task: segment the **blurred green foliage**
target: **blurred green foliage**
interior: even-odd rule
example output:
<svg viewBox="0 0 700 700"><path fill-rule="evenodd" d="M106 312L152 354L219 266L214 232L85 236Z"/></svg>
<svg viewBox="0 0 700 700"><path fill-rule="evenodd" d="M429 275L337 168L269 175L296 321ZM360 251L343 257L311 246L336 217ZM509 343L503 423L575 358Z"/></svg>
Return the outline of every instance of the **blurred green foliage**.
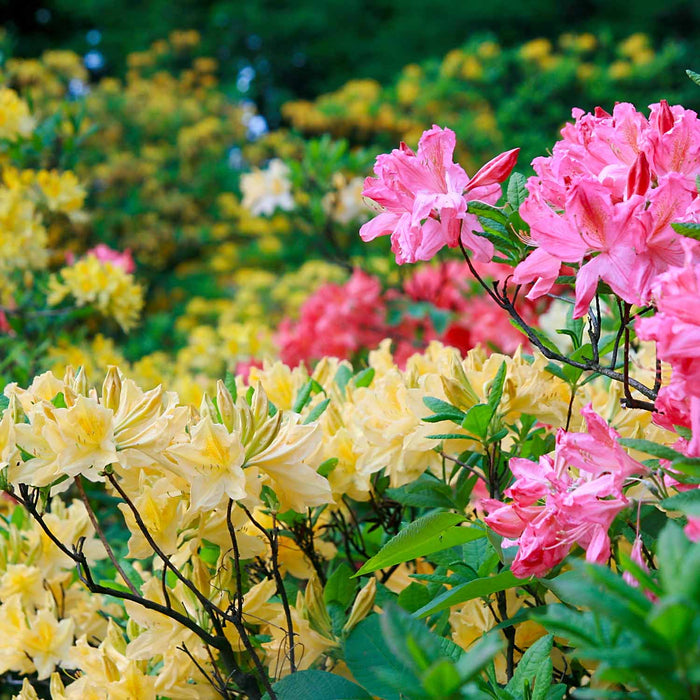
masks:
<svg viewBox="0 0 700 700"><path fill-rule="evenodd" d="M69 48L83 54L96 48L105 58L105 69L112 73L123 73L127 53L141 49L175 29L197 29L204 35L204 51L220 60L223 72L234 83L241 70L250 65L256 76L246 91L256 99L262 112L275 124L281 103L292 97L310 97L339 86L350 78L369 77L384 81L392 77L405 64L441 55L478 33L495 32L500 42L510 46L536 36L553 38L566 31L608 32L615 40L641 30L655 39L684 39L698 41L694 29L700 20L700 3L689 0L637 0L633 8L627 0L533 0L516 4L508 0L493 0L488 3L456 3L451 0L435 0L427 4L416 0L318 0L238 2L234 0L150 0L144 3L132 0L1 0L0 21L18 37L15 55L36 55L46 48ZM98 37L89 30L100 31L99 43L91 45Z"/></svg>

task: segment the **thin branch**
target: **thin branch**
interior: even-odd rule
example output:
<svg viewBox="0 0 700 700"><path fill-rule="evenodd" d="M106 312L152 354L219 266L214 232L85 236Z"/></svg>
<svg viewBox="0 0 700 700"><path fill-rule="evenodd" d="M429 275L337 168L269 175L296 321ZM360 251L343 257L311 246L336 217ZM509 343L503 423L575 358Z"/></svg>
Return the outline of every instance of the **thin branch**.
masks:
<svg viewBox="0 0 700 700"><path fill-rule="evenodd" d="M471 466L465 463L457 458L451 456L442 451L438 451L438 454L444 458L458 465L471 473L481 479L488 485L488 479L482 474Z"/></svg>
<svg viewBox="0 0 700 700"><path fill-rule="evenodd" d="M296 670L295 655L294 630L290 607L286 590L284 587L279 568L278 553L278 532L276 516L273 513L273 527L271 533L255 520L251 512L241 503L238 504L245 512L252 524L260 531L264 534L270 543L271 551L273 575L277 585L278 592L282 600L283 607L288 628L289 652L290 669L293 674Z"/></svg>
<svg viewBox="0 0 700 700"><path fill-rule="evenodd" d="M499 294L497 289L491 289L478 274L461 239L458 239L459 246L472 274L497 305L508 313L522 330L532 344L548 359L572 366L585 371L597 373L623 383L628 387L634 388L646 397L654 401L656 397L656 392L635 379L623 375L594 361L592 357L584 362L575 361L555 351L543 344L533 330L522 318L505 292ZM636 408L644 408L648 410L653 410L653 403L637 402Z"/></svg>
<svg viewBox="0 0 700 700"><path fill-rule="evenodd" d="M82 483L82 478L80 474L73 478L81 499L85 507L94 529L105 549L110 560L128 588L135 595L140 595L140 593L127 575L118 561L109 543L106 538L102 529L90 504Z"/></svg>

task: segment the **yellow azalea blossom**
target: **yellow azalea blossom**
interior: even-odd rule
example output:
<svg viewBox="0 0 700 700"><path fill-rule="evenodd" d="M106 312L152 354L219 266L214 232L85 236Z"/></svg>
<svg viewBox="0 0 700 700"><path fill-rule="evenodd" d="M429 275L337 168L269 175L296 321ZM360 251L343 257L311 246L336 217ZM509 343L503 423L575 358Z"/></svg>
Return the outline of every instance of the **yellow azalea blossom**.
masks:
<svg viewBox="0 0 700 700"><path fill-rule="evenodd" d="M47 610L40 610L34 617L29 620L28 627L22 638L22 645L25 652L32 660L40 680L49 677L57 665L66 663L69 650L73 641L74 621L70 619L57 620L53 614Z"/></svg>
<svg viewBox="0 0 700 700"><path fill-rule="evenodd" d="M31 659L25 654L23 646L23 639L27 631L27 620L19 595L14 595L1 602L0 609L0 673L4 674L10 670L25 674L31 673L34 669Z"/></svg>
<svg viewBox="0 0 700 700"><path fill-rule="evenodd" d="M85 190L80 184L75 174L69 171L60 173L54 170L50 171L41 170L37 175L37 183L43 195L50 210L70 214L80 209L83 205L86 194Z"/></svg>
<svg viewBox="0 0 700 700"><path fill-rule="evenodd" d="M8 139L13 140L20 136L29 136L32 132L35 126L35 121L31 115L27 103L19 97L15 90L4 87L0 89L0 139Z"/></svg>
<svg viewBox="0 0 700 700"><path fill-rule="evenodd" d="M78 306L93 304L103 315L114 318L125 331L129 331L137 322L143 303L143 290L135 281L132 275L124 271L122 267L107 261L100 261L94 254L89 254L72 265L64 268L56 275L51 277L49 283L49 295L47 300L50 305L58 305L69 295L73 297Z"/></svg>
<svg viewBox="0 0 700 700"><path fill-rule="evenodd" d="M9 564L0 578L0 600L4 601L12 596L17 595L24 606L28 608L38 608L42 606L47 592L44 587L44 577L42 571L36 566L31 566L21 563L16 564Z"/></svg>
<svg viewBox="0 0 700 700"><path fill-rule="evenodd" d="M246 497L246 483L242 467L245 460L245 452L238 434L229 432L225 426L211 422L211 418L205 417L192 429L191 442L174 445L169 451L176 463L173 469L190 483L190 507L194 512L213 509L222 503L224 497L236 500Z"/></svg>

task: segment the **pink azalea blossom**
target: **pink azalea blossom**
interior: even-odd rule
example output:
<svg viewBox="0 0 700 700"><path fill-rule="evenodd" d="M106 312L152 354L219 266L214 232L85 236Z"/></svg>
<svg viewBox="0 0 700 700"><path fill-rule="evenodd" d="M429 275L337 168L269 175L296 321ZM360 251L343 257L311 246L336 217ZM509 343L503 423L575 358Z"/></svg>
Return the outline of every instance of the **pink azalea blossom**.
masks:
<svg viewBox="0 0 700 700"><path fill-rule="evenodd" d="M688 538L693 542L700 542L700 517L696 517L690 516L686 525L684 528L684 532Z"/></svg>
<svg viewBox="0 0 700 700"><path fill-rule="evenodd" d="M535 283L527 295L533 299L550 292L562 263L577 264L575 318L585 314L600 280L606 282L616 294L629 303L640 304L650 301L653 282L658 275L682 263L681 236L670 227L672 222L699 221L700 207L695 178L700 168L700 121L695 112L663 102L652 106L649 120L628 103L617 104L611 114L599 109L593 115L573 110L575 122L564 127L561 140L555 144L551 156L532 161L537 175L528 180L529 197L519 211L530 227L534 252L515 269L514 281L519 284Z"/></svg>
<svg viewBox="0 0 700 700"><path fill-rule="evenodd" d="M381 206L384 211L361 227L360 235L365 242L383 235L390 235L397 264L413 263L419 260L429 260L444 246L457 247L461 238L462 244L471 250L477 260L486 261L493 257L494 249L490 240L472 233L478 226L477 216L467 213L467 202L475 199L494 205L501 193L500 183L507 178L517 159L518 149L501 154L481 168L471 181L461 166L452 161L456 140L453 130L434 127L422 134L416 153L404 144L390 153L378 156L374 168L377 178L366 178L363 194Z"/></svg>
<svg viewBox="0 0 700 700"><path fill-rule="evenodd" d="M620 435L588 406L583 412L588 428L587 433L567 433L561 429L558 435L554 456L542 456L538 463L525 459L512 459L510 465L516 481L503 493L508 502L482 498L481 505L489 513L484 520L494 531L506 538L504 546L518 545L518 552L511 568L517 577L542 576L563 560L575 543L586 550L586 560L604 564L610 556L609 529L617 514L629 504L622 490L630 476L646 473L646 468L628 456L616 441Z"/></svg>

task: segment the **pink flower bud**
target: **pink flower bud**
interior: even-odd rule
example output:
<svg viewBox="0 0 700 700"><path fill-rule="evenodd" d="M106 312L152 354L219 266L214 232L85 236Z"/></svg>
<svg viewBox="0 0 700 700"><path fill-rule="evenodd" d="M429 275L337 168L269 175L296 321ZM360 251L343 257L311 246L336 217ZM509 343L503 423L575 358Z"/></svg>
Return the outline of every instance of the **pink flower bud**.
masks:
<svg viewBox="0 0 700 700"><path fill-rule="evenodd" d="M635 194L646 195L651 182L651 174L648 161L644 152L642 150L639 154L629 172L626 187L625 198L628 199Z"/></svg>
<svg viewBox="0 0 700 700"><path fill-rule="evenodd" d="M482 167L469 182L465 191L469 191L478 187L503 182L510 174L516 163L520 149L516 148L498 155Z"/></svg>
<svg viewBox="0 0 700 700"><path fill-rule="evenodd" d="M675 121L674 117L668 104L667 100L663 99L660 102L660 107L658 121L658 126L660 133L666 133L673 128Z"/></svg>

